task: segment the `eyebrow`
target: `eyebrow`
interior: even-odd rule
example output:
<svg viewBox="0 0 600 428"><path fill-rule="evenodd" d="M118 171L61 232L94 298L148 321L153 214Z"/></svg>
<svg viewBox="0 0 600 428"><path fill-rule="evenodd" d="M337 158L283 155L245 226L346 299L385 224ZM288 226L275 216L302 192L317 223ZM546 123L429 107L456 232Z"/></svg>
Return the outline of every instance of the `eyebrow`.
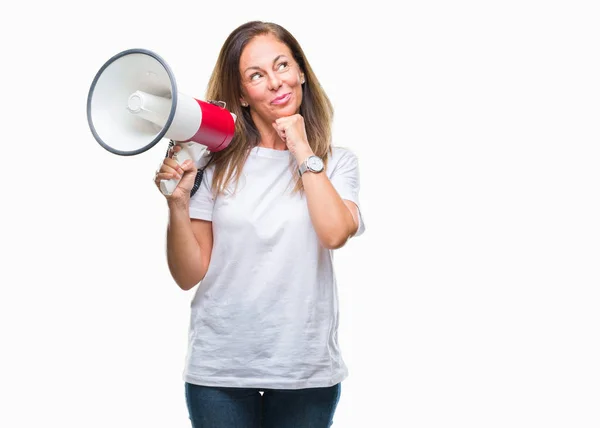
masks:
<svg viewBox="0 0 600 428"><path fill-rule="evenodd" d="M250 67L249 67L244 70L244 75L247 71L252 70L260 70L261 68L257 66L252 66ZM273 64L275 64L280 58L285 57L286 57L286 55L280 54L273 60Z"/></svg>

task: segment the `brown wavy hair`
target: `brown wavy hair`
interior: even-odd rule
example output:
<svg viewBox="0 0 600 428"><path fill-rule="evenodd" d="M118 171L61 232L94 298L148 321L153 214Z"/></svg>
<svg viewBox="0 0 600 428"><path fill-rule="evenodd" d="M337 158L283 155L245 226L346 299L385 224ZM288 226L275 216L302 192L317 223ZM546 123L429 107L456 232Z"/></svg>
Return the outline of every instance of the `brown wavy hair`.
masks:
<svg viewBox="0 0 600 428"><path fill-rule="evenodd" d="M226 149L212 154L208 165L214 164L215 168L211 190L216 194L223 192L233 181L237 184L244 164L251 149L260 143L260 135L253 121L249 109L241 106L240 100L242 96L241 87L242 77L239 70L240 57L247 44L256 36L268 34L275 36L278 40L287 45L305 77L302 100L299 113L304 119L306 132L310 147L316 155L322 158L326 167L331 149L331 128L333 120L333 106L317 79L299 43L291 33L281 26L272 22L252 21L239 26L228 36L221 49L207 87L206 100L225 101L228 110L237 116L234 138ZM303 191L301 178L296 173L297 178L294 184L294 192ZM297 172L294 160L289 166Z"/></svg>

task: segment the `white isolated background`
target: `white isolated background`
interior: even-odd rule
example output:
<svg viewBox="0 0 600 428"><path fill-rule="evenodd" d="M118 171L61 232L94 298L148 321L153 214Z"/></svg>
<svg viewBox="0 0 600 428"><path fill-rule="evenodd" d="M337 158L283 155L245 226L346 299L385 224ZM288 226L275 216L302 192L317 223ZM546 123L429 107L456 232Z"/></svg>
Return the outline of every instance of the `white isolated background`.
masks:
<svg viewBox="0 0 600 428"><path fill-rule="evenodd" d="M261 1L200 2L176 1L32 2L6 5L1 15L3 167L1 292L0 423L1 427L189 427L182 380L191 293L179 290L169 275L164 250L167 207L151 180L167 146L166 142L137 157L120 157L107 152L93 139L86 121L86 97L94 75L106 60L122 50L137 47L154 50L171 65L181 91L201 99L222 42L235 27L254 18L281 23L297 37L336 109L335 143L353 149L360 159L362 211L367 225L366 233L335 253L341 304L340 341L349 372L335 418L334 427L481 428L600 427L600 206L599 202L600 16L593 1L521 1L485 2L464 1L374 2L356 3Z"/></svg>

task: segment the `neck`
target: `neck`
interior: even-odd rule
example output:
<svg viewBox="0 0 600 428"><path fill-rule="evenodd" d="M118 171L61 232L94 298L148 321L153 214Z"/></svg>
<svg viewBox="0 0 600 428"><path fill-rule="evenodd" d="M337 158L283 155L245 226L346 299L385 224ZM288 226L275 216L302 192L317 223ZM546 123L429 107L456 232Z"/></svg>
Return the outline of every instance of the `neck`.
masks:
<svg viewBox="0 0 600 428"><path fill-rule="evenodd" d="M275 150L282 150L280 151L288 150L287 146L279 137L275 132L274 136L271 135L267 136L261 133L261 138L258 146Z"/></svg>

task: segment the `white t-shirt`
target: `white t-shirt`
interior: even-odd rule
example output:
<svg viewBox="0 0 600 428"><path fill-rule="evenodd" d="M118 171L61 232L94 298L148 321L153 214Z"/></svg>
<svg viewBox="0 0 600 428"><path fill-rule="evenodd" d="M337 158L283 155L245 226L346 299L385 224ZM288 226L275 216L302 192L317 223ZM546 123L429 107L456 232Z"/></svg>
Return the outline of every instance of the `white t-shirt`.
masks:
<svg viewBox="0 0 600 428"><path fill-rule="evenodd" d="M338 304L337 287L332 261L334 252L321 246L311 222L305 197L292 193L294 173L290 168L291 152L255 147L244 165L236 194L229 191L214 198L210 190L215 167L206 168L199 189L190 201L190 217L212 221L213 245L211 260L205 277L197 287L191 306L188 349L183 377L189 383L210 386L284 389L294 389L331 386L343 380L349 375L338 345ZM350 150L333 146L326 173L340 196L359 205L359 175L357 158ZM362 219L356 236L362 234L364 227Z"/></svg>

